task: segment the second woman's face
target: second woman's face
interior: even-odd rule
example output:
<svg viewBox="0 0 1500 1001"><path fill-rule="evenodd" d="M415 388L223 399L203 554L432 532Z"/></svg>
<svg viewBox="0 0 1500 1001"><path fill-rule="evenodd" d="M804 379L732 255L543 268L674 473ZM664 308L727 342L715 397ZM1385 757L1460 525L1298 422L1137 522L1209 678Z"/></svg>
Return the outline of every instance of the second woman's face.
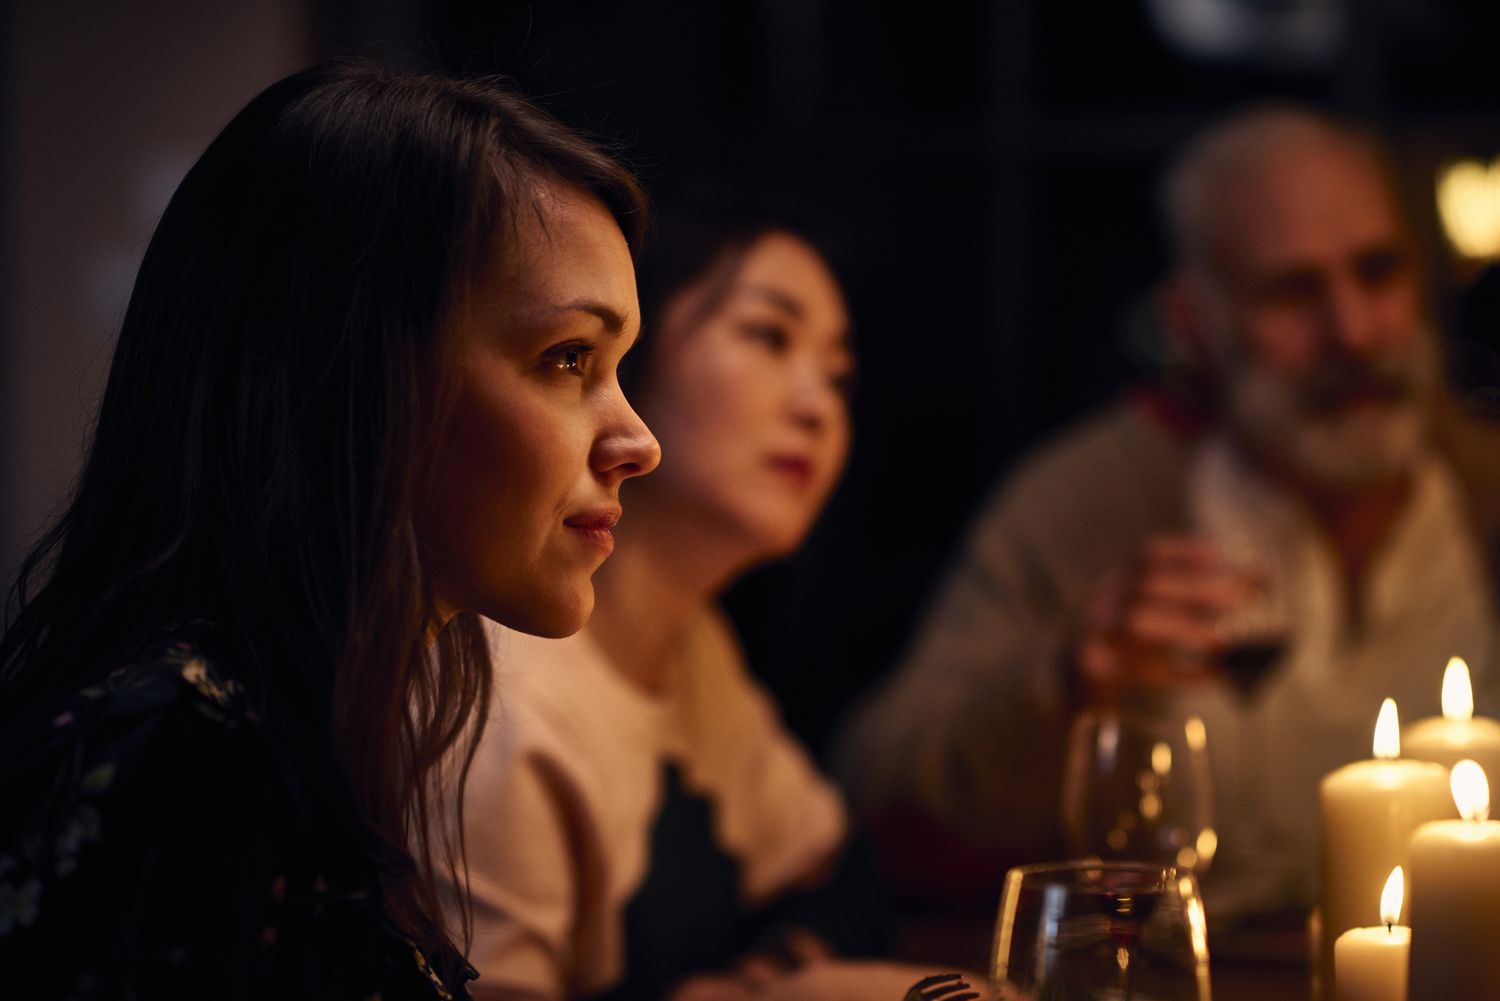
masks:
<svg viewBox="0 0 1500 1001"><path fill-rule="evenodd" d="M620 358L638 334L639 318L631 256L620 229L600 201L574 188L544 187L535 212L522 204L501 240L495 262L466 291L447 330L457 368L456 399L434 449L434 471L418 521L419 540L443 611L474 610L522 631L554 637L581 628L593 607L592 575L614 548L610 530L620 515L619 484L657 466L658 443L624 398L615 374Z"/></svg>
<svg viewBox="0 0 1500 1001"><path fill-rule="evenodd" d="M846 392L853 366L848 317L839 286L821 257L806 243L790 234L771 232L750 245L725 288L710 290L713 280L681 292L666 304L660 336L639 403L663 442L666 457L651 490L689 508L687 513L732 535L758 559L784 555L801 543L844 468L849 449L850 423Z"/></svg>

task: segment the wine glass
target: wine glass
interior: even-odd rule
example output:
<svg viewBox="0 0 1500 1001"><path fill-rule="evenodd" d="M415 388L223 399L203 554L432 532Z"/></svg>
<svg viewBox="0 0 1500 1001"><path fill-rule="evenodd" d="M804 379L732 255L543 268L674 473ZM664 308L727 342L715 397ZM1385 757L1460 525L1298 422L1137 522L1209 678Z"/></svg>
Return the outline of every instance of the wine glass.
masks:
<svg viewBox="0 0 1500 1001"><path fill-rule="evenodd" d="M1265 678L1283 657L1291 630L1290 583L1287 562L1295 547L1297 516L1287 508L1283 500L1255 480L1245 478L1228 445L1221 442L1202 451L1189 476L1188 503L1191 532L1214 546L1226 571L1242 584L1238 606L1220 618L1219 626L1224 642L1218 665L1244 704L1252 702Z"/></svg>
<svg viewBox="0 0 1500 1001"><path fill-rule="evenodd" d="M1201 872L1209 865L1217 847L1206 727L1199 717L1181 718L1113 707L1096 707L1079 712L1070 731L1061 790L1061 826L1073 854L1111 859L1142 859Z"/></svg>
<svg viewBox="0 0 1500 1001"><path fill-rule="evenodd" d="M1246 598L1237 608L1223 616L1218 624L1224 644L1217 660L1236 697L1240 729L1235 797L1239 806L1237 822L1225 833L1238 857L1264 857L1270 849L1271 836L1264 819L1269 811L1270 796L1267 755L1270 711L1262 695L1265 682L1276 670L1288 648L1293 630L1290 574L1286 568L1287 546L1271 524L1254 528L1243 524L1231 527L1220 524L1211 536L1227 565L1246 583Z"/></svg>
<svg viewBox="0 0 1500 1001"><path fill-rule="evenodd" d="M1253 712L1261 686L1279 664L1288 646L1291 629L1289 589L1281 558L1274 548L1259 546L1242 537L1232 535L1216 539L1222 557L1228 566L1244 583L1244 599L1238 607L1224 615L1218 623L1224 643L1218 658L1219 666L1247 712Z"/></svg>
<svg viewBox="0 0 1500 1001"><path fill-rule="evenodd" d="M1271 857L1271 832L1266 822L1270 801L1268 752L1271 708L1265 695L1266 681L1274 675L1294 639L1298 517L1283 501L1252 480L1241 478L1226 449L1209 450L1195 469L1189 504L1193 531L1214 545L1227 571L1242 582L1240 602L1218 620L1222 644L1216 662L1234 697L1233 755L1234 788L1220 792L1231 793L1237 817L1222 835L1238 858L1261 859Z"/></svg>
<svg viewBox="0 0 1500 1001"><path fill-rule="evenodd" d="M1023 866L1007 872L997 924L991 972L998 999L1006 1001L1210 1001L1206 920L1195 876L1174 867L1147 863L1088 860Z"/></svg>

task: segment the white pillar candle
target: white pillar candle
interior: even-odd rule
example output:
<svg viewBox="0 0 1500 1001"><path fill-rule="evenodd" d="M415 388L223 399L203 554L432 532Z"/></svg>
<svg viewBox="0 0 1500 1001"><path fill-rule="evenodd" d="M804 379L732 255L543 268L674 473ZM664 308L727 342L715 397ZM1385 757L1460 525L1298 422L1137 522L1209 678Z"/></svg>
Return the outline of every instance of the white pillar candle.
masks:
<svg viewBox="0 0 1500 1001"><path fill-rule="evenodd" d="M1394 700L1386 699L1381 709L1373 743L1375 760L1357 761L1324 777L1320 789L1322 821L1322 911L1323 933L1319 967L1336 987L1332 948L1338 936L1349 929L1375 925L1380 917L1369 887L1380 885L1394 867L1406 864L1408 844L1417 827L1426 821L1457 817L1447 786L1447 769L1435 763L1400 759L1399 721Z"/></svg>
<svg viewBox="0 0 1500 1001"><path fill-rule="evenodd" d="M1405 729L1402 735L1403 753L1408 758L1436 762L1450 768L1460 760L1471 759L1481 765L1487 774L1500 774L1500 722L1484 717L1474 718L1472 688L1469 669L1461 657L1449 659L1442 682L1442 716L1420 720Z"/></svg>
<svg viewBox="0 0 1500 1001"><path fill-rule="evenodd" d="M1457 998L1500 998L1500 881L1500 822L1488 820L1489 804L1488 784L1481 766L1468 760L1456 764L1452 773L1452 794L1463 819L1422 824L1411 841L1412 883L1411 925L1413 929L1409 997L1414 1001L1446 1001Z"/></svg>
<svg viewBox="0 0 1500 1001"><path fill-rule="evenodd" d="M1398 924L1404 891L1403 869L1398 866L1389 875L1381 895L1381 926L1351 929L1339 936L1335 943L1336 1001L1406 1001L1409 953L1411 937L1410 928Z"/></svg>

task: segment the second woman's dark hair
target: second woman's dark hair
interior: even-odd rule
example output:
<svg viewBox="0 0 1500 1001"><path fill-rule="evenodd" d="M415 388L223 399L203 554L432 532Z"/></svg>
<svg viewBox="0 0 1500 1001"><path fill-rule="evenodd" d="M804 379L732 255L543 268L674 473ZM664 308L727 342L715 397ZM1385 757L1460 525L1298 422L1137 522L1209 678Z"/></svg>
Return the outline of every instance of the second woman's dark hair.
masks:
<svg viewBox="0 0 1500 1001"><path fill-rule="evenodd" d="M206 618L227 635L276 735L339 778L373 841L389 915L417 943L444 954L427 826L438 768L488 698L489 669L476 619L461 614L428 649L438 619L414 524L433 441L445 416L445 311L474 271L505 251L507 221L532 208L539 183L560 182L598 196L632 237L644 222L642 193L625 169L501 85L426 75L393 75L368 67L324 64L274 84L242 111L211 144L172 197L146 252L121 329L86 464L70 506L25 562L0 650L0 701L6 713L76 688L137 652L169 624Z"/></svg>

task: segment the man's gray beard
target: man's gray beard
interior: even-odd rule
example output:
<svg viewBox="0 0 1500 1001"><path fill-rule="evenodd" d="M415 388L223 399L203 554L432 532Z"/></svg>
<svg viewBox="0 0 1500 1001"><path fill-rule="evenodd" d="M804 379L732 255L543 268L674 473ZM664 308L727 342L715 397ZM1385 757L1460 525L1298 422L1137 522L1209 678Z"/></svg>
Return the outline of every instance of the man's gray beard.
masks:
<svg viewBox="0 0 1500 1001"><path fill-rule="evenodd" d="M1233 376L1229 389L1229 420L1236 431L1261 455L1312 484L1342 491L1363 489L1391 481L1411 469L1425 446L1427 422L1425 407L1431 359L1427 357L1412 362L1425 370L1413 373L1413 392L1407 398L1384 405L1365 405L1329 415L1317 414L1304 404L1290 381L1252 365Z"/></svg>

